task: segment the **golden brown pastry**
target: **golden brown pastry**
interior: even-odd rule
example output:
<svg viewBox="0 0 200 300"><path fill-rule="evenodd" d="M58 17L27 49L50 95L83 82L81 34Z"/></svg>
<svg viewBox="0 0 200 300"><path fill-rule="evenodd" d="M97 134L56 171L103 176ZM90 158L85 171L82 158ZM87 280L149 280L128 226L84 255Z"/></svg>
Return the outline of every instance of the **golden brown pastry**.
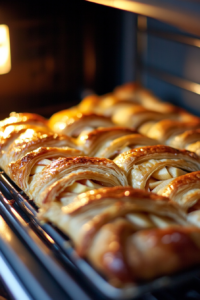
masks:
<svg viewBox="0 0 200 300"><path fill-rule="evenodd" d="M105 94L100 96L94 94L86 97L82 100L78 106L78 108L81 112L86 113L91 112L107 116L111 116L119 110L126 107L128 108L133 106L136 104L142 104L144 98L144 103L150 104L148 107L145 105L143 106L151 110L153 105L153 110L157 111L157 105L168 105L159 101L155 101L155 97L149 95L145 97L143 95L141 98L141 94L147 92L141 88L139 84L135 83L129 83L121 86L116 87L112 93ZM173 107L173 111L171 108L170 112L174 111L174 106L170 105ZM169 112L166 109L161 112ZM151 98L149 99L147 101L147 98ZM154 101L149 101L152 99ZM156 103L156 108L154 108Z"/></svg>
<svg viewBox="0 0 200 300"><path fill-rule="evenodd" d="M176 178L167 185L162 189L157 191L157 194L162 195L168 197L173 201L175 202L187 211L187 217L190 222L199 227L200 227L200 171L196 171L198 172L193 172Z"/></svg>
<svg viewBox="0 0 200 300"><path fill-rule="evenodd" d="M166 114L173 113L180 113L181 115L181 119L185 121L192 121L194 117L195 116L191 114L181 108L175 106L170 103L166 102L164 102L153 94L153 92L149 90L144 88L137 83L135 82L131 82L133 83L127 83L122 85L115 88L113 93L115 97L119 99L120 100L128 100L139 103L147 109Z"/></svg>
<svg viewBox="0 0 200 300"><path fill-rule="evenodd" d="M29 185L34 175L40 172L48 165L60 157L65 157L80 156L84 154L79 150L70 148L45 147L41 147L37 149L28 153L21 158L14 162L12 162L5 167L5 171L16 184L26 193L29 189Z"/></svg>
<svg viewBox="0 0 200 300"><path fill-rule="evenodd" d="M194 152L199 156L200 156L200 141L198 141L196 142L191 144L186 147L187 150Z"/></svg>
<svg viewBox="0 0 200 300"><path fill-rule="evenodd" d="M188 208L196 204L200 199L200 171L196 171L179 177L174 179L174 180L161 191L158 191L158 194L161 195L168 197L172 200L176 202L181 206L187 208Z"/></svg>
<svg viewBox="0 0 200 300"><path fill-rule="evenodd" d="M98 106L96 106L95 112L100 114L103 115L111 117L115 114L122 109L126 108L126 109L134 107L138 105L137 101L129 100L130 99L124 100L122 100L115 96L114 94L110 93L111 94L107 94L100 97L100 100Z"/></svg>
<svg viewBox="0 0 200 300"><path fill-rule="evenodd" d="M36 114L30 113L18 113L12 112L11 114L10 112L10 117L0 121L0 126L1 130L7 126L10 125L14 125L27 124L32 125L43 126L47 127L47 120L41 116Z"/></svg>
<svg viewBox="0 0 200 300"><path fill-rule="evenodd" d="M101 154L104 149L109 146L112 141L120 137L132 134L137 132L136 130L124 127L115 126L117 127L113 127L101 128L97 129L85 134L85 140L83 135L82 134L83 146L84 151L87 155L92 156L103 157Z"/></svg>
<svg viewBox="0 0 200 300"><path fill-rule="evenodd" d="M93 130L99 127L109 127L114 126L110 118L104 116L91 113L84 114L75 110L70 111L68 110L64 110L53 115L49 120L49 127L55 132L65 134L71 137L81 140L81 138L80 134L84 132L84 134Z"/></svg>
<svg viewBox="0 0 200 300"><path fill-rule="evenodd" d="M34 175L31 180L27 193L30 198L34 200L37 205L40 206L55 201L59 201L66 204L74 198L78 194L86 191L100 188L103 186L127 186L128 184L125 174L113 161L104 158L80 157L74 157L60 158L48 165L40 172Z"/></svg>
<svg viewBox="0 0 200 300"><path fill-rule="evenodd" d="M98 109L101 99L101 97L95 94L94 94L84 97L77 107L78 110L82 113L98 113Z"/></svg>
<svg viewBox="0 0 200 300"><path fill-rule="evenodd" d="M140 100L138 96L139 93L142 89L141 85L137 82L130 82L123 84L114 88L113 93L118 99L123 100L129 100L135 102L139 102L140 104Z"/></svg>
<svg viewBox="0 0 200 300"><path fill-rule="evenodd" d="M128 93L125 98L121 95L121 92L119 95L114 93L109 93L101 96L93 95L84 98L78 106L78 109L82 112L86 113L91 112L111 117L116 114L120 115L121 108L124 111L128 111L128 110L141 105L141 101L136 97L136 95L133 97L129 97ZM152 110L157 112L153 105L153 110L152 108L152 104L148 109ZM143 106L146 108L147 109L147 107ZM176 111L177 113L177 108Z"/></svg>
<svg viewBox="0 0 200 300"><path fill-rule="evenodd" d="M159 145L154 146L148 146L130 150L127 152L121 154L113 160L126 173L128 181L131 186L135 188L145 189L151 191L156 192L156 189L160 188L166 185L172 181L176 177L186 174L186 173L200 170L200 159L195 153L184 150L178 150L167 146Z"/></svg>
<svg viewBox="0 0 200 300"><path fill-rule="evenodd" d="M167 275L200 262L200 230L192 226L186 221L184 212L178 208L166 198L145 191L137 190L125 187L117 187L113 188L106 188L81 194L69 205L62 207L58 203L54 203L42 212L43 219L49 220L65 233L70 236L79 255L86 258L113 284L118 286L128 283L149 280L162 275Z"/></svg>
<svg viewBox="0 0 200 300"><path fill-rule="evenodd" d="M152 110L163 113L168 113L177 112L177 108L173 105L169 103L161 101L158 97L157 97L150 91L142 87L137 83L133 82L134 83L127 83L117 87L114 89L113 93L118 99L123 100L129 100L135 102L142 105L146 108Z"/></svg>
<svg viewBox="0 0 200 300"><path fill-rule="evenodd" d="M180 121L184 119L184 115L181 110L180 112L177 108L177 110L170 113L163 113L148 109L141 105L134 105L131 107L125 107L118 110L114 113L112 118L113 122L119 125L138 129L141 133L146 133L143 129L145 125L145 131L147 131L146 127L148 123L148 129L150 126L150 128L157 122L161 120L178 120ZM148 134L149 137L156 138L152 136ZM193 117L193 118L195 122L195 117Z"/></svg>
<svg viewBox="0 0 200 300"><path fill-rule="evenodd" d="M0 138L1 150L0 162L0 166L5 170L9 163L17 160L23 157L27 153L36 149L40 147L56 147L61 148L66 147L75 148L77 147L71 138L64 135L60 135L52 132L40 127L27 125L29 126L23 125L21 128L21 124L17 126L15 126L11 133L7 131L12 126L8 126L5 131L3 138Z"/></svg>
<svg viewBox="0 0 200 300"><path fill-rule="evenodd" d="M42 133L49 133L50 131L48 128L39 126L26 124L25 125L21 124L23 125L9 125L4 128L1 128L0 133L0 150L8 151L7 150L8 146L16 139L22 134L28 130L29 129L35 131L39 131Z"/></svg>
<svg viewBox="0 0 200 300"><path fill-rule="evenodd" d="M170 139L170 146L180 149L186 149L190 151L192 151L199 155L200 155L200 128L197 129L187 130L180 134L175 136L174 137Z"/></svg>
<svg viewBox="0 0 200 300"><path fill-rule="evenodd" d="M140 89L138 92L138 98L141 104L148 109L152 109L158 112L164 113L168 113L177 112L177 107L168 102L164 102L153 94L150 90L144 89Z"/></svg>
<svg viewBox="0 0 200 300"><path fill-rule="evenodd" d="M94 94L89 96L85 97L77 107L81 112L86 113L91 113L91 112L103 115L112 117L113 115L113 119L118 125L122 125L129 126L123 119L123 123L119 123L122 116L131 110L133 110L132 114L134 114L135 106L142 105L145 109L156 112L169 115L170 119L174 113L177 118L183 121L192 121L195 117L191 114L186 111L171 104L166 102L163 102L150 91L142 87L135 82L124 84L115 88L113 92L100 96ZM123 110L123 113L120 112Z"/></svg>
<svg viewBox="0 0 200 300"><path fill-rule="evenodd" d="M143 145L155 145L158 143L157 141L144 136L138 133L136 130L124 127L119 127L115 127L107 128L102 128L94 130L87 134L83 145L83 149L86 154L90 156L103 157L107 158L112 159L121 153L140 146Z"/></svg>
<svg viewBox="0 0 200 300"><path fill-rule="evenodd" d="M166 145L173 146L177 146L177 144L172 144L172 141L177 138L175 137L180 134L181 134L190 129L193 129L200 128L200 120L195 117L194 118L192 122L182 122L174 120L162 120L156 123L157 122L148 123L142 127L141 127L139 131L144 134L151 138L158 140L161 143L165 143Z"/></svg>

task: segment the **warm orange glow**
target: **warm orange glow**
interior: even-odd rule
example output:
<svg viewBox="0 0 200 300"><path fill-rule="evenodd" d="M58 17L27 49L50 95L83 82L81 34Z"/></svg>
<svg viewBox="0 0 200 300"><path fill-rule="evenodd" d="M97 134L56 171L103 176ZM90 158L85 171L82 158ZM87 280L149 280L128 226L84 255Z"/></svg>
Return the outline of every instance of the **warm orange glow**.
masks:
<svg viewBox="0 0 200 300"><path fill-rule="evenodd" d="M4 234L4 235L5 240L9 242L10 240L11 242L11 236L10 234L6 229L5 223L6 224L1 215L0 217L0 236L3 236L3 232Z"/></svg>
<svg viewBox="0 0 200 300"><path fill-rule="evenodd" d="M0 25L0 74L3 74L8 73L11 69L11 61L10 46L9 29L7 25Z"/></svg>
<svg viewBox="0 0 200 300"><path fill-rule="evenodd" d="M46 237L50 242L50 243L54 244L54 241L45 231L44 234Z"/></svg>

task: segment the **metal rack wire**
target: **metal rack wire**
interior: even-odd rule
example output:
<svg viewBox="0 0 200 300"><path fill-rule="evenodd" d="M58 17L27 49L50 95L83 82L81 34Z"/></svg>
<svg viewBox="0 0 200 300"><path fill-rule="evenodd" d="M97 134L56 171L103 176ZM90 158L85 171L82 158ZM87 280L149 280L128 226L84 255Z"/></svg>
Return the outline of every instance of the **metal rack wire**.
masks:
<svg viewBox="0 0 200 300"><path fill-rule="evenodd" d="M200 280L198 276L200 276L200 271L199 267L193 268L172 276L165 276L154 280L148 283L136 286L134 285L120 289L112 286L99 274L93 268L87 261L80 258L76 253L70 240L51 224L45 224L41 225L36 218L37 212L36 208L31 203L20 189L15 186L13 182L8 179L5 174L0 174L0 188L3 193L0 193L1 207L3 214L14 227L16 231L31 249L40 261L42 264L67 293L71 292L77 300L77 291L74 295L70 286L74 284L73 281L70 285L66 284L66 270L71 269L77 274L79 279L83 282L88 291L95 293L95 299L123 299L135 299L139 297L148 297L144 294L149 294L148 298L149 300L153 297L154 293L159 300L164 290L178 287L181 284L196 280ZM61 262L67 269L60 271L55 261L45 257L42 252L38 249L38 240L33 240L30 234L30 228L39 236L43 243L51 249L59 258ZM29 225L27 232L26 224L24 224L26 218ZM9 201L16 206L9 205ZM165 299L177 299L169 297ZM16 211L18 206L19 210Z"/></svg>

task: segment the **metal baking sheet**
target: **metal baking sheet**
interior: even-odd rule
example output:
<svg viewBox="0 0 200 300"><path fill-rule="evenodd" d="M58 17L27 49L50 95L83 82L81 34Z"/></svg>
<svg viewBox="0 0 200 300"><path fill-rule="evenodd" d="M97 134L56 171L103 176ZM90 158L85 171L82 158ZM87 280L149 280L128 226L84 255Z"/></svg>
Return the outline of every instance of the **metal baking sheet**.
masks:
<svg viewBox="0 0 200 300"><path fill-rule="evenodd" d="M194 276L200 275L200 267L196 267L171 276L164 276L145 284L135 285L134 284L124 288L116 288L109 284L87 261L79 257L73 247L73 245L69 238L51 224L47 223L42 225L37 221L37 209L33 202L29 200L27 196L2 172L0 175L0 186L3 193L5 195L10 199L14 199L20 207L30 219L32 224L45 242L47 238L46 234L52 238L59 250L60 258L64 261L65 257L70 260L70 261L82 274L83 279L87 279L92 286L94 288L101 292L105 296L111 299L134 299L146 293L170 287L177 286L186 282Z"/></svg>

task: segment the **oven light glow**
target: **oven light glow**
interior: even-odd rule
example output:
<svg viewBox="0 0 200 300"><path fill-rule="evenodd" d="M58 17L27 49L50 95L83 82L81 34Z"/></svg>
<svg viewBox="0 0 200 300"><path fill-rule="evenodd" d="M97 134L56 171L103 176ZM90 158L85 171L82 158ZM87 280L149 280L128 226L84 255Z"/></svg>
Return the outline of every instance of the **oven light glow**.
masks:
<svg viewBox="0 0 200 300"><path fill-rule="evenodd" d="M9 29L7 25L0 25L0 74L3 74L8 73L11 69L11 63L10 46Z"/></svg>

